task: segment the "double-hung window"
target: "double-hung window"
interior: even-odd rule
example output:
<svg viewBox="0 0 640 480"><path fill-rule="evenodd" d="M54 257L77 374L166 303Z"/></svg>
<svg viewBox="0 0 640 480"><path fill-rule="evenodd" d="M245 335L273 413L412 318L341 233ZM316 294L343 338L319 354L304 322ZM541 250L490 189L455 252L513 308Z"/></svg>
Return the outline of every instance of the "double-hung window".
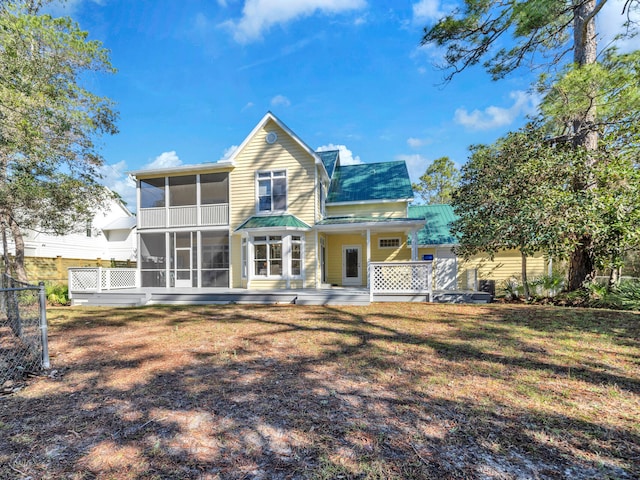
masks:
<svg viewBox="0 0 640 480"><path fill-rule="evenodd" d="M282 212L286 210L287 206L287 178L285 170L277 170L279 171L258 172L257 178L258 188L258 212L266 213L271 212Z"/></svg>
<svg viewBox="0 0 640 480"><path fill-rule="evenodd" d="M259 236L254 238L254 254L255 276L282 276L283 272L282 268L283 264L282 259L283 247L282 236Z"/></svg>

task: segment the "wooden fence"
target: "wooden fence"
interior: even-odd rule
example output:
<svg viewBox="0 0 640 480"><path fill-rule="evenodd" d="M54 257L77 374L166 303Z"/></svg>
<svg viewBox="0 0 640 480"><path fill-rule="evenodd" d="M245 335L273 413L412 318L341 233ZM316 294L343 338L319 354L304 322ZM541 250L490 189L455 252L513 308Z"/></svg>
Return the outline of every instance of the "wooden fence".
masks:
<svg viewBox="0 0 640 480"><path fill-rule="evenodd" d="M53 283L68 284L68 268L73 267L99 267L136 268L136 261L114 261L107 259L81 259L63 258L59 256L55 257L25 257L25 267L27 271L28 281L33 282L43 281ZM1 260L0 265L4 267Z"/></svg>

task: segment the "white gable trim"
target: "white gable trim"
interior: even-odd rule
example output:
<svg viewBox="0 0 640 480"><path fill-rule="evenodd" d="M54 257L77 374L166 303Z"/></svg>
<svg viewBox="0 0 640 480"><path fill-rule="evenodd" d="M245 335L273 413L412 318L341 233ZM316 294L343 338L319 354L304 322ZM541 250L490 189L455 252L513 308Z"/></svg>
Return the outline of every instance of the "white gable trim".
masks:
<svg viewBox="0 0 640 480"><path fill-rule="evenodd" d="M226 161L235 164L235 160L238 156L257 133L261 129L270 121L272 121L288 135L305 151L313 158L316 165L320 165L324 171L325 175L329 178L325 167L319 156L309 146L278 118L274 114L269 111L263 117L249 134Z"/></svg>

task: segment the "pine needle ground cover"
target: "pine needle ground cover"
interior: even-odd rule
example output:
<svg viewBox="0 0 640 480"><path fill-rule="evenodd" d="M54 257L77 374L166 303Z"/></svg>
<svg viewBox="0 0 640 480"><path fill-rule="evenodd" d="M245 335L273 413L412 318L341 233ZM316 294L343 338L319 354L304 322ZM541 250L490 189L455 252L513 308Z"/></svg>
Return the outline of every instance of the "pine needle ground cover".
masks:
<svg viewBox="0 0 640 480"><path fill-rule="evenodd" d="M23 390L0 397L0 478L77 479L278 479L575 478L640 478L640 314L627 312L520 305L465 306L418 304L376 304L366 307L243 306L162 306L120 309L94 308L53 308L48 311L53 373L30 380Z"/></svg>

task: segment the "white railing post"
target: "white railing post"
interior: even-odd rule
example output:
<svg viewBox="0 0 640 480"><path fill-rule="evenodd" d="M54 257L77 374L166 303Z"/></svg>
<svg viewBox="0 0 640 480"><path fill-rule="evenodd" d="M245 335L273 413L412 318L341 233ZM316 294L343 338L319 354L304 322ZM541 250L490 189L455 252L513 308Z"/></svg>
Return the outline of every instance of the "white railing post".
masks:
<svg viewBox="0 0 640 480"><path fill-rule="evenodd" d="M367 272L369 285L369 301L373 303L373 293L374 285L375 281L374 274L372 271L372 263L368 262L367 268Z"/></svg>
<svg viewBox="0 0 640 480"><path fill-rule="evenodd" d="M74 289L74 272L73 268L68 268L68 293L69 299L72 299L72 293Z"/></svg>
<svg viewBox="0 0 640 480"><path fill-rule="evenodd" d="M98 267L97 270L97 291L99 294L102 290L102 267Z"/></svg>

